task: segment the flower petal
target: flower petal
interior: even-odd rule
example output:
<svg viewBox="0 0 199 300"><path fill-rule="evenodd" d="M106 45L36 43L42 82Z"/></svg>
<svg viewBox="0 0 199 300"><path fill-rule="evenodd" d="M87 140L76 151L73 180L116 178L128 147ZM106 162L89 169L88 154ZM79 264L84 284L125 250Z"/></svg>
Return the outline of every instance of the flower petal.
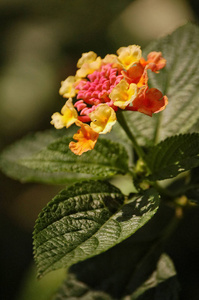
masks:
<svg viewBox="0 0 199 300"><path fill-rule="evenodd" d="M138 62L139 62L140 59L142 54L140 47L140 46L135 45L131 45L127 47L122 47L117 50L118 58L121 63L122 63L123 67L127 70L134 64Z"/></svg>
<svg viewBox="0 0 199 300"><path fill-rule="evenodd" d="M126 71L122 71L122 74L127 82L130 84L130 83L134 83L137 84L137 87L140 88L146 85L147 85L148 80L148 76L146 67L144 67L141 63L137 63L131 67Z"/></svg>
<svg viewBox="0 0 199 300"><path fill-rule="evenodd" d="M96 60L97 56L98 55L94 52L92 51L88 51L90 52L83 53L81 57L78 61L77 63L77 67L80 68L82 67L84 63L90 63Z"/></svg>
<svg viewBox="0 0 199 300"><path fill-rule="evenodd" d="M117 106L121 108L121 109L125 109L127 105L128 105L136 98L137 94L137 85L133 83L132 83L129 85L123 78L112 90L109 96L111 100L113 100L115 106Z"/></svg>
<svg viewBox="0 0 199 300"><path fill-rule="evenodd" d="M154 52L150 52L147 57L147 61L143 58L140 59L140 62L142 65L147 67L147 69L151 69L152 71L157 73L160 69L164 68L166 64L166 59L162 57L162 53L161 52L157 52L153 51Z"/></svg>
<svg viewBox="0 0 199 300"><path fill-rule="evenodd" d="M61 114L57 112L52 115L52 119L51 123L56 129L60 129L64 127L68 128L69 127L78 120L78 116L77 112L72 103L72 98L69 98L64 105L61 110Z"/></svg>
<svg viewBox="0 0 199 300"><path fill-rule="evenodd" d="M52 119L50 123L57 129L61 129L66 126L65 125L64 119L62 115L59 113L58 112L54 113L51 117Z"/></svg>
<svg viewBox="0 0 199 300"><path fill-rule="evenodd" d="M59 92L59 94L63 96L64 98L68 98L73 97L76 95L75 84L76 80L75 76L70 76L65 79L65 80L61 82L61 86Z"/></svg>
<svg viewBox="0 0 199 300"><path fill-rule="evenodd" d="M97 141L99 134L94 131L90 126L79 121L75 123L77 124L75 125L81 126L81 127L78 131L73 137L78 142L70 142L69 147L72 152L77 155L81 155L83 153L93 149Z"/></svg>
<svg viewBox="0 0 199 300"><path fill-rule="evenodd" d="M94 57L96 56L92 55L91 54L91 58L86 56L87 57L83 57L83 55L80 62L79 64L79 60L77 66L81 66L79 70L77 70L76 75L77 77L82 78L86 77L88 74L92 74L95 70L99 69L102 63L102 61L101 57L97 57L95 60ZM92 52L91 50L89 53ZM85 54L87 53L82 54L84 55ZM95 54L94 51L93 53Z"/></svg>
<svg viewBox="0 0 199 300"><path fill-rule="evenodd" d="M114 110L106 104L100 104L94 111L89 114L89 116L92 122L90 124L91 128L96 132L102 134L106 134L106 133L111 131L113 125L115 124L116 120L116 115Z"/></svg>
<svg viewBox="0 0 199 300"><path fill-rule="evenodd" d="M134 100L132 104L133 104L133 110L138 111L147 115L152 116L153 113L157 113L165 109L165 108L168 103L168 98L161 93L162 92L155 88L147 89L149 88L144 88L142 89L141 89L137 96Z"/></svg>
<svg viewBox="0 0 199 300"><path fill-rule="evenodd" d="M102 59L102 63L105 64L111 64L113 68L117 68L118 71L121 71L122 69L122 64L119 62L118 57L117 55L112 54L108 54Z"/></svg>
<svg viewBox="0 0 199 300"><path fill-rule="evenodd" d="M144 67L139 63L136 63L136 64L129 68L128 70L122 71L122 74L127 82L130 84L130 83L134 83L137 84L140 80L142 76L144 71Z"/></svg>

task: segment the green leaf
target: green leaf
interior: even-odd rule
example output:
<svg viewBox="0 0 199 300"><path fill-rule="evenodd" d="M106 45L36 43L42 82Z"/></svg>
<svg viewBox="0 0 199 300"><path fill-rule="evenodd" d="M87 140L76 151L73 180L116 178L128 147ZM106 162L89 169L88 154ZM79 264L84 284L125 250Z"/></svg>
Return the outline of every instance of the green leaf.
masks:
<svg viewBox="0 0 199 300"><path fill-rule="evenodd" d="M78 156L71 152L68 145L72 138L67 136L72 131L52 130L45 132L31 135L12 145L3 152L0 157L0 168L9 176L15 179L19 179L23 182L34 182L57 183L64 183L80 179L91 178L95 179L111 177L116 174L123 174L128 173L128 156L125 148L121 145L105 139L99 139L94 149Z"/></svg>
<svg viewBox="0 0 199 300"><path fill-rule="evenodd" d="M157 145L151 148L148 154L146 155L145 159L150 169L152 175L148 175L150 180L161 180L174 177L183 172L199 166L199 133L194 133L192 134L187 134L175 136L168 138Z"/></svg>
<svg viewBox="0 0 199 300"><path fill-rule="evenodd" d="M110 295L114 299L122 299L126 296L132 294L146 281L156 268L157 263L164 250L163 250L166 243L164 232L168 232L167 228L171 226L170 220L173 220L173 211L163 204L158 210L154 217L138 231L127 239L101 254L78 263L74 265L68 270L69 274L74 274L77 280L84 283L92 290L102 291Z"/></svg>
<svg viewBox="0 0 199 300"><path fill-rule="evenodd" d="M157 264L157 268L147 280L131 295L126 296L117 298L118 299L127 300L147 299L156 300L178 300L179 286L176 276L176 272L173 264L171 260L168 255L162 254ZM95 289L91 288L88 284L77 279L75 275L70 273L66 279L56 295L52 300L65 300L70 298L75 297L75 299L90 300L98 299L102 300L106 300L117 299L112 295L99 289ZM113 283L117 284L116 282Z"/></svg>
<svg viewBox="0 0 199 300"><path fill-rule="evenodd" d="M164 254L162 254L157 264L157 268L147 280L129 297L130 296L128 296L123 299L138 300L136 299L143 300L141 299L157 300L161 299L162 300L175 300L179 299L178 296L179 290L179 286L178 282L176 278L176 271L174 266L173 263L168 255Z"/></svg>
<svg viewBox="0 0 199 300"><path fill-rule="evenodd" d="M189 200L194 203L199 204L199 167L192 169L189 173L187 177L181 179L181 183L180 180L180 179L168 187L171 192L173 193L177 190L178 194L177 196L182 195L186 195ZM176 184L177 186L178 184L179 189L176 189ZM179 180L179 184L178 182Z"/></svg>
<svg viewBox="0 0 199 300"><path fill-rule="evenodd" d="M169 102L165 110L155 115L151 118L138 112L126 112L125 115L133 134L138 138L139 142L144 145L153 144L153 141L158 142L174 134L185 133L191 131L195 124L197 124L199 120L199 112L198 108L199 104L199 70L198 66L199 62L199 28L192 24L187 24L175 30L172 34L151 43L149 45L145 50L143 54L146 59L148 53L152 51L161 51L163 55L167 60L167 64L165 68L161 70L158 74L148 71L149 79L149 83L151 87L157 88L167 95Z"/></svg>
<svg viewBox="0 0 199 300"><path fill-rule="evenodd" d="M189 201L194 202L194 203L195 204L199 204L199 167L195 167L197 168L193 168L190 172L186 172L181 176L178 177L173 180L169 180L169 184L166 185L167 192L171 195L172 195L173 199L181 197L183 195L187 197ZM193 203L189 203L189 204L193 204Z"/></svg>
<svg viewBox="0 0 199 300"><path fill-rule="evenodd" d="M173 212L163 205L150 221L133 235L116 246L101 254L73 265L68 272L71 274L75 275L76 280L86 285L92 292L92 290L104 292L111 296L114 299L121 299L128 295L132 295L149 277L156 269L157 263L163 251L165 240L162 234L173 216Z"/></svg>
<svg viewBox="0 0 199 300"><path fill-rule="evenodd" d="M101 291L92 290L89 286L82 282L77 280L73 274L69 274L68 278L67 278L59 291L53 299L54 300L61 300L72 299L91 300L111 300L112 298L107 294Z"/></svg>
<svg viewBox="0 0 199 300"><path fill-rule="evenodd" d="M124 203L124 195L117 188L106 182L98 181L86 181L74 185L62 191L44 208L36 222L34 234L34 247L35 257L38 268L38 275L40 276L52 270L72 265L77 262L99 254L107 250L130 236L146 223L156 213L159 203L159 197L155 190L147 190L144 195L138 195L129 200L127 203Z"/></svg>

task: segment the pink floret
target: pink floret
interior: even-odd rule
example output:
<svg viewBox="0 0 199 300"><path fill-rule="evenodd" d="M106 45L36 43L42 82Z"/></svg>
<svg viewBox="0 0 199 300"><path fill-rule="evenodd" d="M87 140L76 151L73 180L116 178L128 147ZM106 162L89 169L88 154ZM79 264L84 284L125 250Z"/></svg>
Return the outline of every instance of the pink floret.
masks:
<svg viewBox="0 0 199 300"><path fill-rule="evenodd" d="M112 107L112 102L109 97L109 95L114 87L118 84L123 77L123 75L119 74L117 68L112 68L111 64L107 64L102 66L100 71L95 71L87 76L88 80L81 80L76 87L76 90L78 90L77 99L82 99L75 103L75 108L76 106L78 111L81 111L81 115L87 115L96 108L96 106L102 103L106 103ZM86 105L92 106L92 109Z"/></svg>

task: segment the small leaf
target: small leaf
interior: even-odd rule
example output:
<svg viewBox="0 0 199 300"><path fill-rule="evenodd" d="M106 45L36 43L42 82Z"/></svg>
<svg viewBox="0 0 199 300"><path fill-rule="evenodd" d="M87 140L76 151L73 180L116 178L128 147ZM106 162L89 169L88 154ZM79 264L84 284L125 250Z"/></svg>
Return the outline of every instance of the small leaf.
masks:
<svg viewBox="0 0 199 300"><path fill-rule="evenodd" d="M171 194L169 195L173 195L173 198L177 198L182 197L182 195L186 196L191 203L188 204L199 204L199 167L196 167L189 172L184 174L184 176L177 177L176 179L171 181L170 184L167 184L167 191Z"/></svg>
<svg viewBox="0 0 199 300"><path fill-rule="evenodd" d="M36 223L34 234L34 245L35 257L38 268L38 275L40 276L52 270L72 265L77 262L99 254L107 250L130 236L146 223L154 215L157 210L159 202L158 194L153 190L147 190L143 196L137 195L124 204L124 195L117 188L106 182L98 181L86 181L74 185L60 192L42 211Z"/></svg>
<svg viewBox="0 0 199 300"><path fill-rule="evenodd" d="M149 44L143 53L145 59L150 51L161 51L167 62L166 67L157 74L150 71L148 71L150 87L158 88L162 93L167 95L169 102L165 110L155 115L151 118L138 112L126 112L125 116L130 127L133 133L143 145L153 144L154 141L158 142L174 134L186 133L192 131L192 129L199 120L199 112L198 108L199 104L199 70L198 66L199 62L199 27L192 24L186 24L175 31L170 35L155 41ZM196 130L197 132L199 127L198 126Z"/></svg>
<svg viewBox="0 0 199 300"><path fill-rule="evenodd" d="M175 136L168 138L157 145L151 148L149 152L145 158L151 171L151 176L150 174L148 178L151 180L161 180L174 177L183 172L199 166L199 133L195 133L189 134Z"/></svg>
<svg viewBox="0 0 199 300"><path fill-rule="evenodd" d="M72 299L91 300L111 300L112 298L107 294L101 291L97 291L93 290L83 282L77 280L73 274L69 274L67 278L62 286L59 291L53 299L54 300L61 300Z"/></svg>
<svg viewBox="0 0 199 300"><path fill-rule="evenodd" d="M196 204L199 204L199 167L192 169L190 173L189 174L189 181L187 181L185 177L183 184L181 184L181 191L182 189L181 195L183 194L187 196L188 199L192 202Z"/></svg>
<svg viewBox="0 0 199 300"><path fill-rule="evenodd" d="M23 182L34 182L57 183L64 183L80 179L91 178L102 178L110 177L116 174L124 174L128 172L128 156L125 148L121 145L105 139L99 139L94 149L79 156L77 156L71 152L68 146L72 138L67 136L67 131L56 131L52 130L47 132L39 133L26 137L20 141L9 147L0 155L0 168L9 176L15 179L19 179Z"/></svg>
<svg viewBox="0 0 199 300"><path fill-rule="evenodd" d="M144 299L159 300L159 299L164 300L178 300L179 289L179 285L176 276L176 271L174 266L173 263L168 255L164 254L162 254L157 264L157 268L156 269L148 279L130 296L125 297L123 300L131 299L132 300L140 300Z"/></svg>

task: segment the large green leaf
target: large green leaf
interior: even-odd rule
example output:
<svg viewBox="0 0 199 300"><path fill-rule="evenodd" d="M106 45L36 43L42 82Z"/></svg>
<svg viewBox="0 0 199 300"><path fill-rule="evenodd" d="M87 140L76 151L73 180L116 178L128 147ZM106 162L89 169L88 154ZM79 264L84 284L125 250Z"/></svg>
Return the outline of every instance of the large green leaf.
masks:
<svg viewBox="0 0 199 300"><path fill-rule="evenodd" d="M83 299L93 291L109 294L112 299L130 299L130 295L137 296L142 294L149 289L156 287L158 291L160 290L158 286L161 282L171 277L175 274L173 265L169 258L164 256L158 261L164 250L164 246L166 242L165 237L161 233L166 230L167 226L170 226L170 221L173 216L173 212L162 206L151 220L134 235L125 240L121 243L101 254L73 265L68 272L69 276L58 293L61 299L67 299L67 296L76 296L78 299L83 297ZM156 268L158 262L157 272L153 272ZM174 292L171 287L168 292ZM150 276L151 280L148 280Z"/></svg>
<svg viewBox="0 0 199 300"><path fill-rule="evenodd" d="M33 182L60 183L81 179L90 178L101 178L110 177L116 174L124 174L128 172L128 156L127 152L123 146L109 140L99 139L94 149L79 156L76 155L71 152L68 146L69 143L72 139L71 131L65 131L52 130L45 132L31 135L12 145L3 152L0 157L0 168L9 176L15 179L18 179L24 182L32 181ZM71 136L67 136L69 133Z"/></svg>
<svg viewBox="0 0 199 300"><path fill-rule="evenodd" d="M198 108L199 104L199 70L198 66L199 62L199 28L192 24L187 24L175 30L172 34L151 43L149 45L145 50L144 53L145 58L150 51L161 51L167 62L166 68L161 70L158 74L148 71L150 82L150 86L159 89L168 96L169 103L164 111L157 114L151 118L140 113L134 112L126 112L125 115L133 134L137 136L142 144L150 144L154 141L158 142L174 134L185 133L190 132L196 123L197 125L199 118L199 112Z"/></svg>
<svg viewBox="0 0 199 300"><path fill-rule="evenodd" d="M77 262L99 254L107 250L130 236L146 223L156 213L159 203L159 197L155 190L147 190L144 195L136 196L124 203L124 196L119 189L108 183L101 181L86 181L74 185L60 192L42 211L36 223L34 234L34 247L35 257L38 268L38 275L40 276L52 270L71 265Z"/></svg>
<svg viewBox="0 0 199 300"><path fill-rule="evenodd" d="M188 134L173 136L161 142L157 145L151 148L149 152L146 156L145 159L151 171L151 175L149 175L149 179L154 180L161 180L174 177L183 172L191 169L195 167L199 166L199 133L194 133L192 134Z"/></svg>

